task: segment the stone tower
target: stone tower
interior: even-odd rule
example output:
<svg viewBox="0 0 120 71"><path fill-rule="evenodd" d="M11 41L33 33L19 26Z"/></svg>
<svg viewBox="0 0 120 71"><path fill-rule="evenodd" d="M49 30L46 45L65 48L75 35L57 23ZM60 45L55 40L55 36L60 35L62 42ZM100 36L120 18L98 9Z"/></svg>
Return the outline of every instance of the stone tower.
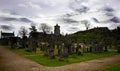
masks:
<svg viewBox="0 0 120 71"><path fill-rule="evenodd" d="M57 23L54 27L54 34L56 35L60 35L60 27Z"/></svg>

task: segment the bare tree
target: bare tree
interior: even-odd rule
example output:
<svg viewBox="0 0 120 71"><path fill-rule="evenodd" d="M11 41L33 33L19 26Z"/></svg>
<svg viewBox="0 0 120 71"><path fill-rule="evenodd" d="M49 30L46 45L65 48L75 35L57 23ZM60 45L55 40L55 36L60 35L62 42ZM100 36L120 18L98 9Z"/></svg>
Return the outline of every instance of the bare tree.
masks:
<svg viewBox="0 0 120 71"><path fill-rule="evenodd" d="M85 25L86 30L88 30L90 27L90 22L86 20L84 20L80 22Z"/></svg>
<svg viewBox="0 0 120 71"><path fill-rule="evenodd" d="M37 30L35 26L32 26L29 28L31 32L37 32Z"/></svg>
<svg viewBox="0 0 120 71"><path fill-rule="evenodd" d="M27 35L28 34L28 30L23 26L21 26L19 31L19 35L23 37Z"/></svg>
<svg viewBox="0 0 120 71"><path fill-rule="evenodd" d="M19 35L22 37L21 42L22 48L25 48L27 45L27 38L28 30L23 26L22 25L19 31Z"/></svg>
<svg viewBox="0 0 120 71"><path fill-rule="evenodd" d="M45 23L41 23L39 28L42 32L46 34L51 32L52 29L53 28Z"/></svg>
<svg viewBox="0 0 120 71"><path fill-rule="evenodd" d="M36 26L32 26L28 29L30 30L29 36L32 37L37 38L37 31Z"/></svg>

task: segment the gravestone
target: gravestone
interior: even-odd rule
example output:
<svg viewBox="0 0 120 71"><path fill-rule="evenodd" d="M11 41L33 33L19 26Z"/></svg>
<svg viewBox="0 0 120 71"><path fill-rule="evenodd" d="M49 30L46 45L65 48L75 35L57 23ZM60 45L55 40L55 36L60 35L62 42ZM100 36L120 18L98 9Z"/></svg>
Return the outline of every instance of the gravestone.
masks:
<svg viewBox="0 0 120 71"><path fill-rule="evenodd" d="M50 44L49 53L49 57L50 59L54 59L55 58L54 51L54 45L52 44Z"/></svg>
<svg viewBox="0 0 120 71"><path fill-rule="evenodd" d="M54 59L55 57L54 53L54 49L50 49L49 52L49 57L50 59Z"/></svg>
<svg viewBox="0 0 120 71"><path fill-rule="evenodd" d="M44 49L45 47L45 45L46 44L42 43L41 44L40 50L42 51L46 50Z"/></svg>
<svg viewBox="0 0 120 71"><path fill-rule="evenodd" d="M108 52L108 47L106 45L104 48L105 53L106 52Z"/></svg>
<svg viewBox="0 0 120 71"><path fill-rule="evenodd" d="M35 41L36 40L30 37L29 39L28 46L28 50L26 51L30 52L34 51L36 54L37 42Z"/></svg>
<svg viewBox="0 0 120 71"><path fill-rule="evenodd" d="M82 56L83 55L81 51L80 52L81 46L82 45L77 44L76 50L76 54L77 54Z"/></svg>
<svg viewBox="0 0 120 71"><path fill-rule="evenodd" d="M44 51L47 49L47 46L45 42L44 44L42 44L41 50Z"/></svg>
<svg viewBox="0 0 120 71"><path fill-rule="evenodd" d="M72 43L71 48L71 52L72 54L75 53L74 43Z"/></svg>
<svg viewBox="0 0 120 71"><path fill-rule="evenodd" d="M64 57L62 52L61 55L59 57L59 61L64 61Z"/></svg>
<svg viewBox="0 0 120 71"><path fill-rule="evenodd" d="M22 45L22 48L26 48L27 46L27 36L23 36L22 39L21 43L22 43L21 47Z"/></svg>
<svg viewBox="0 0 120 71"><path fill-rule="evenodd" d="M77 55L79 52L79 47L80 49L79 44L77 44L76 49L76 51Z"/></svg>
<svg viewBox="0 0 120 71"><path fill-rule="evenodd" d="M117 45L117 52L120 53L120 45Z"/></svg>
<svg viewBox="0 0 120 71"><path fill-rule="evenodd" d="M11 43L11 48L16 48L17 44L17 37L11 37L9 38Z"/></svg>
<svg viewBox="0 0 120 71"><path fill-rule="evenodd" d="M64 61L64 54L63 50L64 46L64 43L62 43L61 45L60 43L59 50L59 61Z"/></svg>
<svg viewBox="0 0 120 71"><path fill-rule="evenodd" d="M92 46L90 46L90 52L92 52Z"/></svg>
<svg viewBox="0 0 120 71"><path fill-rule="evenodd" d="M68 54L72 54L72 50L70 42L67 46L68 50Z"/></svg>
<svg viewBox="0 0 120 71"><path fill-rule="evenodd" d="M37 44L36 40L33 39L32 46L33 47L32 52L33 50L36 54Z"/></svg>
<svg viewBox="0 0 120 71"><path fill-rule="evenodd" d="M88 48L84 45L83 46L83 51L84 53L88 52Z"/></svg>
<svg viewBox="0 0 120 71"><path fill-rule="evenodd" d="M28 50L26 51L31 52L32 52L32 47L33 49L32 44L32 40L33 39L29 38L28 46Z"/></svg>
<svg viewBox="0 0 120 71"><path fill-rule="evenodd" d="M99 43L97 46L97 52L101 53L102 52L104 51L103 48L102 44Z"/></svg>
<svg viewBox="0 0 120 71"><path fill-rule="evenodd" d="M64 57L68 57L69 53L68 55L68 50L67 46L64 46L63 49L63 55Z"/></svg>
<svg viewBox="0 0 120 71"><path fill-rule="evenodd" d="M90 48L90 51L94 53L98 53L103 52L103 46L100 44L99 44L95 43L97 44L92 44Z"/></svg>
<svg viewBox="0 0 120 71"><path fill-rule="evenodd" d="M44 56L49 56L49 53L50 45L47 46L45 43L43 46L42 44L42 48L44 52Z"/></svg>
<svg viewBox="0 0 120 71"><path fill-rule="evenodd" d="M59 44L57 48L58 50L58 55L59 57L62 53L62 45Z"/></svg>

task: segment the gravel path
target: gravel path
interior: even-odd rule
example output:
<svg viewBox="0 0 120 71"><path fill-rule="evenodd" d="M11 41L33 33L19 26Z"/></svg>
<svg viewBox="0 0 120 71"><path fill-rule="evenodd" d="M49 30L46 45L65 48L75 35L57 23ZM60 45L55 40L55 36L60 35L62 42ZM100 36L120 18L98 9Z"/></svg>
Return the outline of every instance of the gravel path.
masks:
<svg viewBox="0 0 120 71"><path fill-rule="evenodd" d="M83 62L71 64L63 66L55 67L49 67L43 66L35 62L20 56L11 51L7 49L2 46L0 46L0 71L93 71L103 68L103 67L110 66L110 65L120 63L120 54L118 55L113 56L104 58L97 59Z"/></svg>

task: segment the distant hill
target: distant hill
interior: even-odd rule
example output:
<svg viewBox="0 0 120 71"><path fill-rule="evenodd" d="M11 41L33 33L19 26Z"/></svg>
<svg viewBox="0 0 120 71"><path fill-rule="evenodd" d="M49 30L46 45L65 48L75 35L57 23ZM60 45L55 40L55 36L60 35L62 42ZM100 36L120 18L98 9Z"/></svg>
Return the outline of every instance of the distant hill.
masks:
<svg viewBox="0 0 120 71"><path fill-rule="evenodd" d="M117 39L120 39L120 37L116 35L120 35L119 30L120 32L120 27L116 28L118 29L110 30L106 27L97 27L95 28L84 31L79 31L73 34L68 35L68 38L73 42L80 42L81 43L85 42L89 44L91 44L92 41L97 41L98 43L101 42L108 45L111 44L109 45L113 44L120 43L120 41Z"/></svg>

